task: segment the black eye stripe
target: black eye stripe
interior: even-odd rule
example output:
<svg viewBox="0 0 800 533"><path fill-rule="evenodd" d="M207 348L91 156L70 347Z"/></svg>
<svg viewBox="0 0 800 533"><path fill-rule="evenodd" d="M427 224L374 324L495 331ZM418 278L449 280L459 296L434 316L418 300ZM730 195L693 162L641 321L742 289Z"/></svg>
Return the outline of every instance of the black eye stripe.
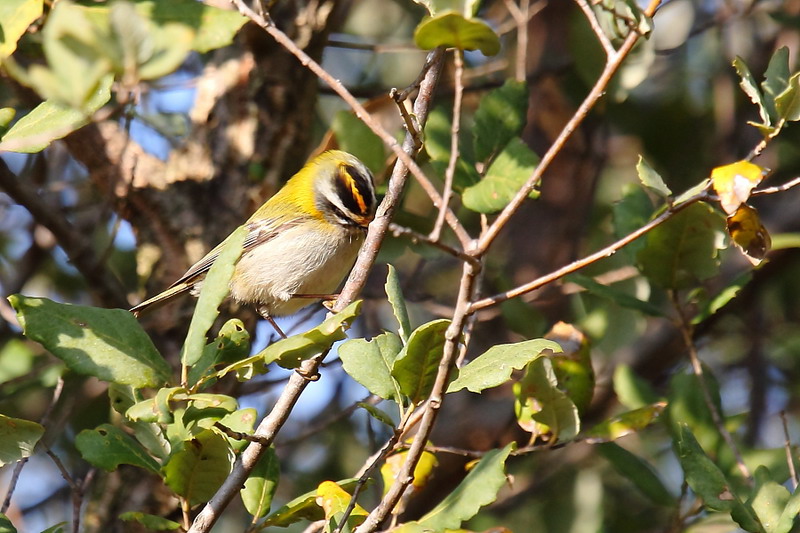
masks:
<svg viewBox="0 0 800 533"><path fill-rule="evenodd" d="M372 191L371 179L353 166L344 164L340 167L340 171L335 182L336 192L345 207L353 213L362 217L371 215L374 209L374 194Z"/></svg>

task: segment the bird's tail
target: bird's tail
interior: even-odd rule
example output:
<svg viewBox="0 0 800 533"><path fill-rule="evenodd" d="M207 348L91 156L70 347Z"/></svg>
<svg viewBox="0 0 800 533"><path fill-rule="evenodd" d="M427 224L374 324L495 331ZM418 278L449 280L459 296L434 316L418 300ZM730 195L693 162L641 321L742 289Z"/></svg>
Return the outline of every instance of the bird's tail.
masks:
<svg viewBox="0 0 800 533"><path fill-rule="evenodd" d="M144 301L128 310L137 317L138 317L144 312L157 308L171 299L176 296L190 290L194 284L186 283L180 283L173 286L153 297Z"/></svg>

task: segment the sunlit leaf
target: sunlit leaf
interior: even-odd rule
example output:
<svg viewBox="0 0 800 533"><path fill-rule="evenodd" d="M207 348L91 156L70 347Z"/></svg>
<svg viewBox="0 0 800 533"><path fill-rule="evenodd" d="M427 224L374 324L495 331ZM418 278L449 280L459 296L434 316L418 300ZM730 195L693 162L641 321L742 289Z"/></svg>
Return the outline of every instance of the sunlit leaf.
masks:
<svg viewBox="0 0 800 533"><path fill-rule="evenodd" d="M12 523L4 513L0 513L0 533L17 533L17 530Z"/></svg>
<svg viewBox="0 0 800 533"><path fill-rule="evenodd" d="M800 120L800 73L794 73L789 80L788 85L784 91L776 97L775 101L776 111L779 118L788 121L796 121Z"/></svg>
<svg viewBox="0 0 800 533"><path fill-rule="evenodd" d="M752 102L757 105L761 119L764 125L769 126L772 124L768 111L764 102L764 98L759 89L756 81L749 69L742 58L738 56L733 60L733 65L737 72L740 78L740 85L742 89Z"/></svg>
<svg viewBox="0 0 800 533"><path fill-rule="evenodd" d="M612 417L596 425L586 432L585 437L586 441L592 443L608 442L613 441L630 434L640 431L654 423L659 417L666 406L666 402L656 402L656 403L635 409Z"/></svg>
<svg viewBox="0 0 800 533"><path fill-rule="evenodd" d="M448 11L424 19L417 27L414 34L414 40L419 49L430 50L440 46L453 47L463 50L480 50L486 56L496 55L500 50L500 44L499 37L489 25L479 19L467 18L458 13Z"/></svg>
<svg viewBox="0 0 800 533"><path fill-rule="evenodd" d="M754 471L755 487L746 504L752 508L767 533L788 533L792 524L782 523L781 518L791 496L788 490L774 479L767 466L761 465Z"/></svg>
<svg viewBox="0 0 800 533"><path fill-rule="evenodd" d="M465 521L473 517L478 512L480 508L495 501L498 491L506 484L505 461L515 445L511 443L501 449L494 449L487 453L467 475L461 483L451 492L432 510L423 516L418 522L424 527L434 531L458 528Z"/></svg>
<svg viewBox="0 0 800 533"><path fill-rule="evenodd" d="M325 518L332 529L338 527L341 522L341 519L352 498L350 494L343 489L336 483L332 481L324 481L317 487L317 494L316 503L323 509ZM351 530L363 522L369 513L361 506L356 504L347 520L347 527Z"/></svg>
<svg viewBox="0 0 800 533"><path fill-rule="evenodd" d="M747 161L740 161L732 164L714 168L711 174L712 185L719 198L723 210L729 215L735 213L737 209L749 199L751 191L764 179L767 170Z"/></svg>
<svg viewBox="0 0 800 533"><path fill-rule="evenodd" d="M407 343L410 334L412 330L407 308L403 295L399 277L394 266L389 264L387 278L385 285L385 290L394 315L399 324L398 334L403 343Z"/></svg>
<svg viewBox="0 0 800 533"><path fill-rule="evenodd" d="M566 442L574 438L580 430L580 420L578 410L574 403L564 391L560 389L551 358L541 356L529 365L524 376L514 385L515 409L518 424L535 438L547 436L549 442Z"/></svg>
<svg viewBox="0 0 800 533"><path fill-rule="evenodd" d="M743 203L739 207L736 212L727 218L727 225L728 231L733 241L742 251L748 260L754 265L759 265L771 248L771 237L761 221L755 208Z"/></svg>
<svg viewBox="0 0 800 533"><path fill-rule="evenodd" d="M24 35L30 24L40 17L43 11L43 0L4 0L0 5L0 63L4 59L12 54L16 49L18 40Z"/></svg>
<svg viewBox="0 0 800 533"><path fill-rule="evenodd" d="M399 399L401 395L397 383L391 373L394 362L403 348L400 338L393 333L386 332L368 341L364 339L351 339L342 344L338 349L338 354L342 361L344 369L349 375L373 394L385 399Z"/></svg>
<svg viewBox="0 0 800 533"><path fill-rule="evenodd" d="M103 424L92 430L83 430L75 437L75 445L85 460L94 465L109 471L115 471L120 464L128 464L140 467L155 473L159 473L160 465L131 437L119 429L109 424Z"/></svg>
<svg viewBox="0 0 800 533"><path fill-rule="evenodd" d="M64 104L51 100L44 101L18 120L2 137L0 141L0 151L9 151L27 153L33 153L41 151L53 141L64 137L73 131L88 123L90 115L98 110L110 100L113 77L109 75L100 81L99 87L85 104L83 109L76 109Z"/></svg>
<svg viewBox="0 0 800 533"><path fill-rule="evenodd" d="M671 196L672 192L664 182L662 178L647 162L640 154L636 169L640 180L643 185L660 196L665 198Z"/></svg>
<svg viewBox="0 0 800 533"><path fill-rule="evenodd" d="M425 324L419 327L412 332L407 343L394 362L392 369L392 375L399 385L400 391L408 397L412 403L416 404L427 398L433 386L437 372L439 363L442 357L445 340L445 332L451 321L444 319L439 319Z"/></svg>
<svg viewBox="0 0 800 533"><path fill-rule="evenodd" d="M289 502L268 516L265 521L261 524L264 527L284 527L302 520L316 521L324 518L324 514L322 508L316 503L317 493L316 488L315 490L302 494ZM335 482L338 486L347 491L351 491L355 486L358 481L357 479L348 479Z"/></svg>
<svg viewBox="0 0 800 533"><path fill-rule="evenodd" d="M230 319L220 329L215 340L204 347L201 357L189 370L189 384L195 384L199 378L216 365L223 363L230 363L244 359L250 352L250 336L240 319Z"/></svg>
<svg viewBox="0 0 800 533"><path fill-rule="evenodd" d="M31 455L36 444L44 433L44 427L37 423L23 419L10 417L0 414L0 466L2 466L18 461Z"/></svg>
<svg viewBox="0 0 800 533"><path fill-rule="evenodd" d="M381 422L392 428L395 426L394 422L390 416L386 412L372 404L365 402L358 402L357 405L362 408L366 410L372 417Z"/></svg>
<svg viewBox="0 0 800 533"><path fill-rule="evenodd" d="M253 435L255 424L258 414L256 408L243 408L228 414L219 419L212 429L225 435L233 449L238 452L245 448L250 443L246 440L238 440L229 436L220 430L218 426L222 426L233 431L247 435Z"/></svg>
<svg viewBox="0 0 800 533"><path fill-rule="evenodd" d="M280 465L274 447L268 447L261 456L245 482L240 492L245 507L250 514L257 518L265 516L269 511L274 494L277 488L280 474Z"/></svg>
<svg viewBox="0 0 800 533"><path fill-rule="evenodd" d="M155 387L170 379L171 369L157 351L151 340L145 333L132 314L122 309L106 309L57 303L45 298L33 298L20 295L13 295L8 298L17 313L19 322L28 338L40 343L54 355L65 362L70 369L80 374L91 375L105 381L130 385L136 388Z"/></svg>
<svg viewBox="0 0 800 533"><path fill-rule="evenodd" d="M408 449L403 449L390 455L380 469L383 482L383 489L384 495L388 492L396 481L401 472L403 466L407 459L408 453ZM421 489L426 485L438 464L438 460L434 454L426 450L422 452L419 460L414 469L413 478L411 485L414 489Z"/></svg>
<svg viewBox="0 0 800 533"><path fill-rule="evenodd" d="M554 353L561 352L561 348L557 343L543 339L534 339L518 343L495 345L460 369L456 379L450 383L447 389L447 393L456 392L463 389L478 393L486 389L498 386L508 381L513 371L521 369L537 358L543 355L544 350L549 350Z"/></svg>
<svg viewBox="0 0 800 533"><path fill-rule="evenodd" d="M620 364L615 367L613 378L613 383L614 391L621 404L630 409L636 409L658 401L658 396L651 384L636 374L631 366L627 364Z"/></svg>
<svg viewBox="0 0 800 533"><path fill-rule="evenodd" d="M219 253L203 281L200 294L181 353L181 361L183 365L190 366L199 361L203 354L203 349L206 343L206 333L211 327L219 314L218 308L228 294L230 281L234 271L236 263L241 255L244 241L248 233L248 229L244 226L240 226L210 253Z"/></svg>
<svg viewBox="0 0 800 533"><path fill-rule="evenodd" d="M275 361L282 367L291 369L298 368L303 361L330 349L333 343L346 337L346 330L360 313L361 300L349 304L346 308L327 318L318 326L301 334L295 335L272 344L258 354L266 364Z"/></svg>
<svg viewBox="0 0 800 533"><path fill-rule="evenodd" d="M539 162L539 158L520 138L514 137L501 151L494 160L483 178L477 183L464 189L462 199L465 206L474 211L487 214L498 212L505 207L529 179ZM535 190L530 193L529 197L534 198L538 197L539 192Z"/></svg>
<svg viewBox="0 0 800 533"><path fill-rule="evenodd" d="M135 438L147 449L150 454L155 456L159 459L164 460L167 458L169 451L169 445L164 437L160 427L155 424L143 421L132 419L124 418L125 424L133 430ZM113 409L124 416L128 410L136 404L136 399L134 395L134 389L130 386L111 383L108 389L109 398ZM154 413L152 417L158 417Z"/></svg>
<svg viewBox="0 0 800 533"><path fill-rule="evenodd" d="M206 502L211 498L229 475L233 464L233 453L226 439L213 431L205 430L192 439L183 443L182 447L173 453L169 460L163 468L165 482L176 494L185 498L193 505Z"/></svg>
<svg viewBox="0 0 800 533"><path fill-rule="evenodd" d="M529 94L527 83L508 79L502 86L486 93L481 99L474 118L475 124L473 130L475 159L481 162L487 162L496 155L513 139L520 135L526 123Z"/></svg>
<svg viewBox="0 0 800 533"><path fill-rule="evenodd" d="M589 407L594 393L595 377L591 359L591 349L589 339L573 325L561 321L554 324L544 338L556 343L561 347L561 351L547 354L553 365L553 369L558 382L558 388L565 392L578 410L579 414L583 414Z"/></svg>

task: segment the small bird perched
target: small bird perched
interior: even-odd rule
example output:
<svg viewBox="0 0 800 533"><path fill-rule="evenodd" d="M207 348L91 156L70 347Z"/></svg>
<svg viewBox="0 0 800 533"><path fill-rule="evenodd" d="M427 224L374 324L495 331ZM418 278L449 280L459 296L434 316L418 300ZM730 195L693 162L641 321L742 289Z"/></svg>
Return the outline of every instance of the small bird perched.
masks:
<svg viewBox="0 0 800 533"><path fill-rule="evenodd" d="M362 162L347 152L330 150L312 159L273 196L256 211L245 224L248 230L243 249L230 282L230 294L237 301L255 306L260 314L283 336L272 317L288 315L334 292L351 269L364 238L368 224L373 220L377 204L372 174ZM224 240L163 292L133 307L130 311L136 315L187 291L197 294L201 283L222 249Z"/></svg>

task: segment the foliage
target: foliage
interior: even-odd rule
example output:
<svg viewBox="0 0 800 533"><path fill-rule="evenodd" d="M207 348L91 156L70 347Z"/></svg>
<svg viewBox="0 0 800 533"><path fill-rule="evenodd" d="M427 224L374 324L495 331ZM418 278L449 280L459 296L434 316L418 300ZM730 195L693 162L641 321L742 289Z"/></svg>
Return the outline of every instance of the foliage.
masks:
<svg viewBox="0 0 800 533"><path fill-rule="evenodd" d="M32 179L11 172L12 155L0 164L0 186L28 212L29 252L22 259L10 234L1 243L4 262L20 261L20 278L0 279L11 291L0 358L0 467L51 456L65 477L78 511L72 527L105 528L122 521L150 529L207 531L221 515L251 532L319 520L323 531L442 532L506 527L560 532L677 530L712 531L714 520L755 533L788 533L797 529L800 497L792 484L794 447L769 441L770 433L796 431L796 416L781 424L776 407L791 409L797 396L796 257L784 248L797 247L797 215L779 203L796 183L766 188L763 180L785 179L800 168L794 122L800 121L800 80L786 47L771 51L760 83L754 59L737 57L720 67L716 52L695 59L720 71L706 78L683 72L686 87L737 75L742 103L692 102L683 84L646 82L647 76L697 70L673 57L656 69L660 21L651 7L625 1L576 2L563 26L565 67L532 75L528 18L538 16L534 5L427 0L402 8L409 25L392 28L430 54L423 70L438 75L449 60L440 47L455 48L456 67L438 94L422 82L412 114L398 91L393 93L403 113L377 99L351 113L318 99L327 145L354 151L373 170L387 199L369 235L382 231L384 208L395 217L378 261L391 262L385 280L365 286L366 301L354 301L345 288L324 321L290 323L292 336L266 344L253 317L224 303L247 230L234 230L205 279L191 320L174 311L140 323L129 311L108 308L114 287L133 295L146 275L165 281L177 249L193 254L205 231L274 188L282 161L256 160L265 147L253 137L271 108L261 98L290 99L310 88L276 75L269 90L237 92L236 106L222 98L243 82L271 76L250 30L299 58L297 73L309 65L337 92L345 89L293 42L304 42L312 55L328 31L325 12L297 14L277 3L267 18L238 2L241 13L190 0L93 2L12 0L0 6L0 60L7 85L0 92L0 151L22 154ZM193 60L202 63L202 93L167 162L153 161L133 131L144 124L165 134L168 112L142 113L141 92L182 73ZM748 111L759 115L748 132L723 149L724 131L705 132L692 112L738 122ZM418 153L417 184L396 195L397 181L385 183L388 150L400 170ZM58 158L61 149L84 163L89 177L36 175ZM289 154L292 131L312 131L313 97L300 118L266 141ZM115 241L123 218L139 244L136 255ZM492 55L516 69L492 75ZM776 24L797 34L796 21L775 14ZM79 226L83 205L96 207L92 221ZM16 531L11 515L0 514L0 530ZM497 10L508 11L511 34L495 19ZM287 44L278 33L283 25L298 24ZM396 141L402 120L407 136L404 153ZM162 176L136 174L139 166L161 169ZM751 390L744 400L741 374L747 372ZM731 414L748 400L755 411ZM355 402L356 383L369 393Z"/></svg>

